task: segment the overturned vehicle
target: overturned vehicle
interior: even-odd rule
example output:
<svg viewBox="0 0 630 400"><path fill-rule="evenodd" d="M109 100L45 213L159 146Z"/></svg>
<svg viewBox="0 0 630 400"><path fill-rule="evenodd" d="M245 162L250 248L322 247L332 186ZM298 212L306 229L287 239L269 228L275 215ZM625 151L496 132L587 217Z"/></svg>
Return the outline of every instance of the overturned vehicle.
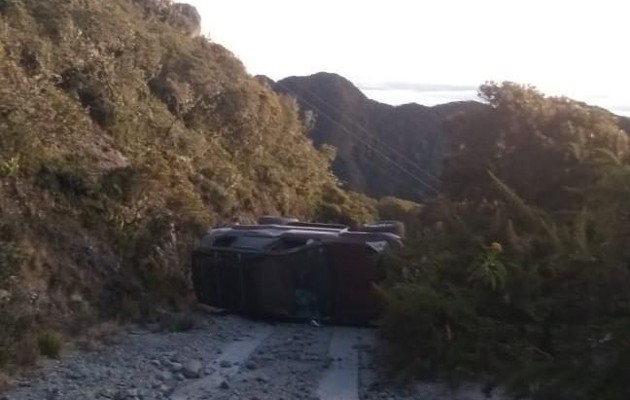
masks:
<svg viewBox="0 0 630 400"><path fill-rule="evenodd" d="M338 324L366 324L377 315L377 303L372 284L383 277L379 262L386 250L402 246L403 226L395 221L384 221L352 230L344 225L309 223L277 218L262 218L257 225L233 225L212 229L204 235L198 248L193 252L192 267L192 281L198 301L219 309L261 317L312 319Z"/></svg>

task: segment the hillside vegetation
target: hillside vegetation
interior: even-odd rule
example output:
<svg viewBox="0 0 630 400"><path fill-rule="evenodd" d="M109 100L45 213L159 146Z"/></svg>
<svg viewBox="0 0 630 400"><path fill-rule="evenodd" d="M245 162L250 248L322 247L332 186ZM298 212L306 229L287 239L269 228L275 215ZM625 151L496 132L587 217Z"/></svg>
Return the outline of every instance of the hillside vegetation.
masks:
<svg viewBox="0 0 630 400"><path fill-rule="evenodd" d="M391 259L388 281L379 288L385 304L382 333L389 345L386 354L398 375L453 378L492 377L488 391L497 383L506 384L515 394L550 400L622 400L630 397L627 373L630 368L630 204L630 149L628 135L620 129L618 119L606 111L562 98L547 97L533 88L507 83L482 85L480 93L490 106L485 111L464 114L452 121L443 175L444 195L407 214L411 237L406 253Z"/></svg>
<svg viewBox="0 0 630 400"><path fill-rule="evenodd" d="M278 95L249 76L240 61L219 45L199 35L199 16L194 8L161 0L0 0L0 366L31 363L45 350L42 345L61 334L78 335L97 320L146 316L159 307L178 307L190 297L187 268L191 248L202 230L237 216L246 219L268 213L327 219L356 223L371 219L375 211L372 202L361 196L340 191L330 169L330 153L316 151L304 133L305 129L294 100Z"/></svg>

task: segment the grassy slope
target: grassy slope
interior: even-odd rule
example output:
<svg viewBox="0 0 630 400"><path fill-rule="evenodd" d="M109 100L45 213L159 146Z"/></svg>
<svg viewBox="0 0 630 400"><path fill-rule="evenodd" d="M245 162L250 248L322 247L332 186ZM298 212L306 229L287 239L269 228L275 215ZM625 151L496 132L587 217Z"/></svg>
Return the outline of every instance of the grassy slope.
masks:
<svg viewBox="0 0 630 400"><path fill-rule="evenodd" d="M347 204L359 218L368 218L373 209L362 199L339 192L329 171L329 160L308 142L293 101L279 96L247 75L240 61L220 45L190 34L198 28L191 14L160 0L0 0L0 215L0 364L35 360L37 336L47 328L73 334L103 317L144 315L159 304L175 306L188 297L187 261L196 237L207 226L236 215L250 217L264 213L279 213L310 217L330 198Z"/></svg>

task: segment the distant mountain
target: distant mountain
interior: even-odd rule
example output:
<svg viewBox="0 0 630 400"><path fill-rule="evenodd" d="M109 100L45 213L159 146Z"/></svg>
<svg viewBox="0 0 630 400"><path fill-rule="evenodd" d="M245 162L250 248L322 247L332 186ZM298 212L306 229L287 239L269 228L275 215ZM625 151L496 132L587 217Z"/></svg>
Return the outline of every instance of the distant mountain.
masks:
<svg viewBox="0 0 630 400"><path fill-rule="evenodd" d="M315 118L315 123L311 133L315 145L320 146L326 144L337 148L337 156L333 164L334 173L351 189L362 192L373 197L393 196L415 200L419 200L435 195L440 186L439 181L440 171L445 142L444 121L459 112L484 107L480 102L457 102L431 107L414 104L393 106L370 100L352 83L339 75L328 73L318 73L307 77L290 77L275 83L266 77L257 77L279 92L290 94L298 100L302 109L312 111Z"/></svg>
<svg viewBox="0 0 630 400"><path fill-rule="evenodd" d="M619 124L621 128L621 129L625 130L629 135L630 133L630 117L619 117Z"/></svg>

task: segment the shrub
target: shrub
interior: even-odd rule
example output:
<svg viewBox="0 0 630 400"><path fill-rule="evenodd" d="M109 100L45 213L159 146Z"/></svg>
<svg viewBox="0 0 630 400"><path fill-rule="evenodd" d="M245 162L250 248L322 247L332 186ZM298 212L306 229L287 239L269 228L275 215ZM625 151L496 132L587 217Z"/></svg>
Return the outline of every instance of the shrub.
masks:
<svg viewBox="0 0 630 400"><path fill-rule="evenodd" d="M39 351L41 355L50 358L58 358L61 352L63 344L60 336L56 332L50 331L44 331L38 334L37 340L37 344Z"/></svg>
<svg viewBox="0 0 630 400"><path fill-rule="evenodd" d="M0 178L2 177L9 178L16 177L20 169L20 157L16 156L9 159L5 161L0 161Z"/></svg>
<svg viewBox="0 0 630 400"><path fill-rule="evenodd" d="M38 182L40 186L54 192L61 193L71 197L84 197L93 194L98 188L98 183L87 169L85 164L79 160L71 156L67 158L55 158L44 161L38 173Z"/></svg>
<svg viewBox="0 0 630 400"><path fill-rule="evenodd" d="M388 268L388 281L378 290L385 305L381 331L388 344L387 353L395 371L404 371L407 376L439 375L443 377L488 375L499 377L517 393L539 398L568 399L623 399L630 391L630 386L619 377L630 367L629 343L622 332L630 323L630 275L627 251L615 245L626 232L623 223L600 225L601 212L580 211L560 218L526 204L504 185L497 181L497 189L504 194L504 201L491 203L445 202L440 206L428 205L436 214L426 215L419 221L437 219L441 224L425 224L424 235L409 243L407 251L399 255ZM625 211L617 210L617 215L624 215Z"/></svg>

